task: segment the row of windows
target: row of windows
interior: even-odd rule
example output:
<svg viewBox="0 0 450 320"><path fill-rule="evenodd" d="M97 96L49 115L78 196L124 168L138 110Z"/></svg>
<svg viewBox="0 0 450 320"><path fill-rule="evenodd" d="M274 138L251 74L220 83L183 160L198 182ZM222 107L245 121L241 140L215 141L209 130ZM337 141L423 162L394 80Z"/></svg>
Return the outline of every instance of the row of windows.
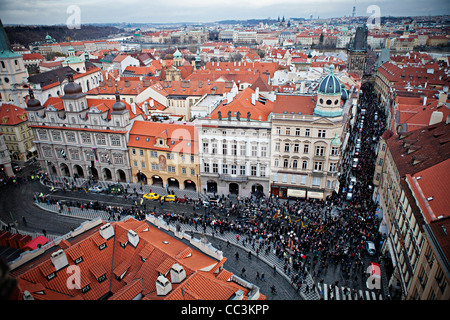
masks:
<svg viewBox="0 0 450 320"><path fill-rule="evenodd" d="M195 160L195 159L194 155L190 155L186 156L185 154L179 154L179 157L180 161L184 162L188 159L190 159L190 161L192 164ZM138 150L139 156L144 156L145 151L143 149L139 149L137 150L134 148L132 148L131 151L132 155L136 155ZM173 153L165 153L166 158L169 160L174 160L175 158L175 154ZM150 150L150 157L155 158L159 157L158 156L158 152L156 151Z"/></svg>
<svg viewBox="0 0 450 320"><path fill-rule="evenodd" d="M92 144L93 140L90 133L81 133L80 135L82 144ZM95 134L95 139L96 145L106 145L106 134ZM109 137L111 146L121 146L121 136L117 135L113 135ZM74 132L65 132L65 142L73 143L77 142L76 136ZM63 136L60 131L51 131L52 141L63 141ZM38 136L40 140L48 140L48 135L46 130L38 130Z"/></svg>
<svg viewBox="0 0 450 320"><path fill-rule="evenodd" d="M111 164L111 160L109 154L105 153L95 153L92 151L85 150L84 155L84 161L91 161L98 160L103 163L107 163ZM55 153L56 157L61 159L65 159L69 156L71 160L81 161L81 151L76 149L69 149L68 154L61 148L55 148ZM113 157L114 164L125 164L125 159L123 154L115 153L114 152ZM54 158L53 151L50 147L44 146L42 149L42 153L44 157L49 158Z"/></svg>
<svg viewBox="0 0 450 320"><path fill-rule="evenodd" d="M298 136L302 136L302 132L301 128L296 128L291 130L291 128L285 128L283 134L289 136L293 134L293 135ZM317 137L321 138L325 138L326 136L326 130L324 129L319 129L317 133ZM311 129L307 128L304 130L303 136L310 137L311 135ZM279 135L281 135L281 127L276 127L275 133Z"/></svg>
<svg viewBox="0 0 450 320"><path fill-rule="evenodd" d="M247 170L245 165L227 164L223 164L220 173L219 170L219 166L217 163L213 163L211 167L209 163L204 163L203 166L202 171L206 173L216 173L225 174L238 175L247 176ZM266 166L260 166L259 171L259 176L258 173L258 167L255 165L250 165L250 176L255 176L266 177Z"/></svg>
<svg viewBox="0 0 450 320"><path fill-rule="evenodd" d="M234 143L231 145L231 149L228 148L228 144L222 144L222 149L220 154L217 143L211 143L211 149L208 142L203 142L203 153L210 154L208 153L214 154L231 155L238 156L238 145ZM247 151L247 145L248 144L244 143L239 145L239 156L248 156L257 157L257 156L263 157L267 157L267 146L261 146L259 154L258 156L258 146L253 144L250 149L250 155Z"/></svg>
<svg viewBox="0 0 450 320"><path fill-rule="evenodd" d="M279 175L278 173L274 173L273 176L273 182L277 182L286 183L289 181L290 184L297 184L306 186L306 175L296 175L294 174L290 175L290 179L288 179L288 174L283 174ZM322 178L320 177L312 177L311 186L316 187L320 187L322 182ZM334 188L336 184L336 181L326 180L326 188ZM280 177L281 175L281 180L279 179Z"/></svg>
<svg viewBox="0 0 450 320"><path fill-rule="evenodd" d="M294 153L299 153L300 151L300 144L296 143L297 144L293 144L293 148L292 149L290 143L285 143L284 146L284 152L291 152L291 148ZM326 147L324 146L316 146L315 151L315 155L318 156L325 156L326 151ZM339 147L331 147L331 156L338 156L339 154ZM304 155L309 153L310 145L306 143L303 147L303 151ZM275 146L275 150L276 152L280 152L280 147L281 147L280 143L276 143Z"/></svg>
<svg viewBox="0 0 450 320"><path fill-rule="evenodd" d="M293 159L291 163L288 158L283 160L283 165L282 167L288 169L286 168L298 169L299 167L299 160L294 160ZM314 161L313 164L313 170L316 171L322 171L325 164L321 161ZM329 164L329 172L336 172L338 168L337 163L333 162ZM308 167L308 161L304 159L301 163L301 169L304 170L310 169ZM279 168L280 164L280 163L278 158L277 157L274 161L274 166Z"/></svg>
<svg viewBox="0 0 450 320"><path fill-rule="evenodd" d="M161 169L160 168L159 164L155 163L153 163L152 162L151 167L153 171L157 171ZM167 168L167 173L168 172L176 173L176 168L177 167L168 165ZM187 175L188 169L184 167L182 167L181 170L181 174L186 175ZM196 174L195 169L190 168L190 175L191 175L195 176ZM142 161L140 163L142 169L145 169L146 167L146 163ZM138 161L134 161L133 163L134 167L138 167ZM166 171L166 170L160 170L162 171Z"/></svg>
<svg viewBox="0 0 450 320"><path fill-rule="evenodd" d="M242 130L241 132L240 130L240 135L243 136L245 135L258 136L258 132L254 132ZM221 131L222 135L226 135L229 134L230 136L234 136L237 134L236 131L232 131L228 132L225 130L223 130ZM211 134L215 135L219 132L216 130L212 130L209 133L207 129L203 129L203 133L206 134ZM259 134L263 137L267 136L267 132L263 131Z"/></svg>

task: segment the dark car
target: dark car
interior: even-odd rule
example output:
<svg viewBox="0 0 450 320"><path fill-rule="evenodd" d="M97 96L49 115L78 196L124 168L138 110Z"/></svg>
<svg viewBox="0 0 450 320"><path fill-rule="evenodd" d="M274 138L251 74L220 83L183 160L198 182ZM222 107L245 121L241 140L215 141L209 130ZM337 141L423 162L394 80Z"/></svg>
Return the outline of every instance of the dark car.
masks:
<svg viewBox="0 0 450 320"><path fill-rule="evenodd" d="M118 184L114 184L107 187L106 192L108 194L119 194L119 195L123 193L124 191L124 187L122 185Z"/></svg>

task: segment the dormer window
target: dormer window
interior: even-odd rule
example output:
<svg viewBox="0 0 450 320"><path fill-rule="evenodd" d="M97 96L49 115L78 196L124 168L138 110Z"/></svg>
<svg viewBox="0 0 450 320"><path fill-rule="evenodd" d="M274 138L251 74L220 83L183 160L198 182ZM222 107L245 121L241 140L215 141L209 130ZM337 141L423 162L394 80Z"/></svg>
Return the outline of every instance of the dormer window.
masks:
<svg viewBox="0 0 450 320"><path fill-rule="evenodd" d="M158 139L158 143L159 145L163 145L164 144L162 139Z"/></svg>
<svg viewBox="0 0 450 320"><path fill-rule="evenodd" d="M83 262L83 258L81 255L80 257L74 260L75 264L77 265L82 262Z"/></svg>

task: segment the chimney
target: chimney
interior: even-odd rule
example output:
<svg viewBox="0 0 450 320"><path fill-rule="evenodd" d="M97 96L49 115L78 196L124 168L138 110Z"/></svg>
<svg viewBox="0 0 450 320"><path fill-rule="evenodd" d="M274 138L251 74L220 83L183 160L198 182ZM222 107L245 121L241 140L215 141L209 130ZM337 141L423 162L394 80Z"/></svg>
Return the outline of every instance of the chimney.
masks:
<svg viewBox="0 0 450 320"><path fill-rule="evenodd" d="M143 87L149 87L150 85L150 81L148 80L143 80Z"/></svg>
<svg viewBox="0 0 450 320"><path fill-rule="evenodd" d="M256 95L254 92L251 96L251 101L252 105L255 105L256 101Z"/></svg>
<svg viewBox="0 0 450 320"><path fill-rule="evenodd" d="M109 222L101 227L100 228L99 232L102 237L106 240L107 240L114 236L114 229L113 227Z"/></svg>
<svg viewBox="0 0 450 320"><path fill-rule="evenodd" d="M258 86L255 90L256 99L260 98L259 97L259 88Z"/></svg>
<svg viewBox="0 0 450 320"><path fill-rule="evenodd" d="M164 296L168 294L172 289L172 285L168 279L162 275L161 275L157 278L156 283L157 296Z"/></svg>
<svg viewBox="0 0 450 320"><path fill-rule="evenodd" d="M177 263L175 263L171 268L170 272L170 276L172 283L181 283L186 277L186 273L183 267Z"/></svg>
<svg viewBox="0 0 450 320"><path fill-rule="evenodd" d="M34 300L34 298L28 290L25 290L23 293L23 300Z"/></svg>
<svg viewBox="0 0 450 320"><path fill-rule="evenodd" d="M129 106L131 106L131 110L134 115L136 115L136 105L137 104L133 103Z"/></svg>
<svg viewBox="0 0 450 320"><path fill-rule="evenodd" d="M128 238L129 244L136 248L139 242L139 237L135 231L131 230L129 230L128 233Z"/></svg>
<svg viewBox="0 0 450 320"><path fill-rule="evenodd" d="M437 111L433 111L430 117L429 125L432 125L440 122L443 121L443 112Z"/></svg>
<svg viewBox="0 0 450 320"><path fill-rule="evenodd" d="M68 261L67 257L65 253L62 249L60 249L52 254L51 257L51 262L57 271L65 267L69 264Z"/></svg>
<svg viewBox="0 0 450 320"><path fill-rule="evenodd" d="M148 104L149 106L148 102L144 102L143 104L143 108L144 114L148 115Z"/></svg>
<svg viewBox="0 0 450 320"><path fill-rule="evenodd" d="M423 99L423 106L425 106L427 101L427 97L426 95Z"/></svg>
<svg viewBox="0 0 450 320"><path fill-rule="evenodd" d="M129 80L125 80L125 87L130 87L130 83Z"/></svg>
<svg viewBox="0 0 450 320"><path fill-rule="evenodd" d="M439 96L439 104L445 104L448 98L448 93L440 93Z"/></svg>

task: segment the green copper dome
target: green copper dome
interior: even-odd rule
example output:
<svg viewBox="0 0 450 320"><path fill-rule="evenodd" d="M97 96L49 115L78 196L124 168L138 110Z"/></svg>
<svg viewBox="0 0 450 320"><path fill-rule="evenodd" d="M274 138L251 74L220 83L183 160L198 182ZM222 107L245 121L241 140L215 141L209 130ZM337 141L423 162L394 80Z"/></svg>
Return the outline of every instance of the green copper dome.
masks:
<svg viewBox="0 0 450 320"><path fill-rule="evenodd" d="M330 65L330 72L327 76L322 79L319 85L318 89L318 93L325 94L333 94L331 95L337 94L341 95L341 85L339 80L334 74L334 65Z"/></svg>

